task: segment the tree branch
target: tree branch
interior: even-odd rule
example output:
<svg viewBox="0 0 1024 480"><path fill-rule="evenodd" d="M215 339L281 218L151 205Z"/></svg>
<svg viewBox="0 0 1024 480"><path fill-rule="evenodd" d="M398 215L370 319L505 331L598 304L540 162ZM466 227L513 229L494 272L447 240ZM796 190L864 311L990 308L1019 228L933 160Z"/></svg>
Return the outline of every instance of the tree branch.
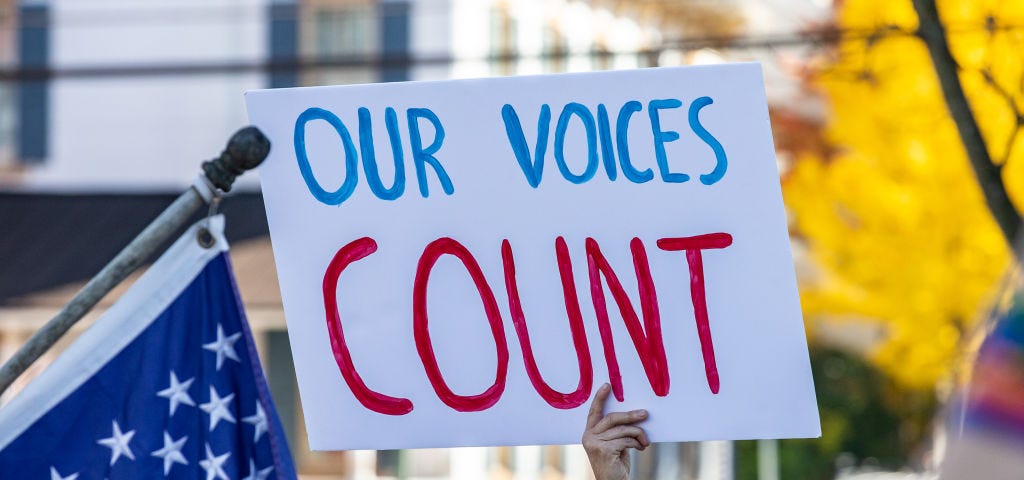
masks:
<svg viewBox="0 0 1024 480"><path fill-rule="evenodd" d="M988 207L1000 228L1011 250L1019 256L1015 242L1021 228L1021 217L1009 197L998 166L992 160L976 120L965 95L959 78L958 67L950 51L945 30L940 21L934 0L913 0L913 4L919 18L919 27L918 34L926 44L934 65L948 110L957 127L960 137L985 198Z"/></svg>

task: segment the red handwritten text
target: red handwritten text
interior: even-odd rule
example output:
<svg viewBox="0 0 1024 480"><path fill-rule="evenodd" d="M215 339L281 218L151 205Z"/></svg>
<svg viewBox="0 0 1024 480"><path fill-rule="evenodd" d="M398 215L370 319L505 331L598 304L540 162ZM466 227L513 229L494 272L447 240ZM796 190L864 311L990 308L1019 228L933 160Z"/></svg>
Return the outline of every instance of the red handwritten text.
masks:
<svg viewBox="0 0 1024 480"><path fill-rule="evenodd" d="M495 404L504 392L508 367L509 353L502 317L494 294L475 258L462 244L450 238L444 237L427 244L418 262L413 286L413 331L416 347L428 379L439 399L454 410L466 412L486 410ZM427 289L432 268L442 255L452 255L463 264L483 304L495 345L497 364L494 382L479 395L458 395L450 389L439 367L428 330ZM619 401L625 400L605 294L607 285L655 395L667 396L670 389L670 378L663 339L657 294L645 247L640 239L634 237L629 244L639 291L640 315L636 311L625 289L595 239L587 238L585 244L590 292L613 393ZM501 255L505 287L514 329L519 340L528 378L539 395L554 408L573 409L587 402L593 386L593 366L568 249L564 238L558 237L555 242L556 261L562 286L564 302L579 371L579 383L574 391L566 393L555 390L543 379L535 358L519 293L513 249L508 239L502 242ZM377 246L373 239L364 237L342 246L329 264L323 282L324 305L331 347L340 373L358 401L367 409L387 415L404 415L414 410L410 399L393 397L371 390L356 371L344 337L338 306L337 285L347 266L376 252ZM721 390L707 308L702 250L726 248L732 244L732 236L726 233L712 233L705 235L659 239L656 245L663 251L685 251L690 283L690 292L708 387L715 395Z"/></svg>

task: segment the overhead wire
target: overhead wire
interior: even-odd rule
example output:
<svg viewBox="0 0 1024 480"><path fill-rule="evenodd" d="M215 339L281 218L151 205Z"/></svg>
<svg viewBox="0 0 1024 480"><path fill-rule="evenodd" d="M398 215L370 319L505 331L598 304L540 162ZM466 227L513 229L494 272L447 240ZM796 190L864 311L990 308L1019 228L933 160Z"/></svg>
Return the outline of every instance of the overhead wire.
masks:
<svg viewBox="0 0 1024 480"><path fill-rule="evenodd" d="M449 52L429 53L414 52L335 55L300 55L285 58L235 59L157 63L119 63L90 65L32 66L0 63L0 82L17 82L47 80L58 78L86 78L265 73L292 73L321 69L410 68L422 66L449 66L460 62L507 63L535 60L565 61L574 58L613 58L619 56L635 56L639 58L655 58L666 50L684 52L705 49L732 51L772 50L791 47L815 47L851 41L873 41L892 36L912 36L916 33L889 24L872 29L849 29L827 28L794 32L740 36L704 35L664 41L657 46L629 51L594 49L583 51L551 51L538 54L525 54L514 52L474 57L456 56ZM271 8L254 9L252 5L233 6L198 6L167 8L140 8L120 10L112 18L110 10L73 10L61 15L59 26L66 26L69 19L78 21L82 25L102 26L118 18L135 23L141 18L157 20L171 27L185 25L182 21L209 20L212 13L218 12L237 24L240 13L253 13L254 20L292 20L305 22L311 20L294 10L282 12ZM991 30L992 25L947 25L951 33ZM439 9L433 11L417 7L416 14L450 15L450 11ZM388 7L378 6L376 17L387 17ZM999 30L1019 30L1024 26L1000 26Z"/></svg>
<svg viewBox="0 0 1024 480"><path fill-rule="evenodd" d="M532 54L511 53L473 57L458 57L449 53L423 54L414 52L402 53L379 53L359 55L303 56L249 60L139 64L118 64L53 67L49 66L37 67L23 66L0 68L0 81L24 81L60 78L81 78L220 74L263 72L275 73L328 68L408 68L416 66L446 66L461 62L515 62L531 60L567 60L573 58L594 58L624 56L651 57L666 51L693 51L707 48L721 50L750 50L819 45L858 38L866 38L872 33L864 31L821 30L821 31L741 37L723 36L699 36L664 42L656 47L629 51L592 49L585 51L567 51Z"/></svg>

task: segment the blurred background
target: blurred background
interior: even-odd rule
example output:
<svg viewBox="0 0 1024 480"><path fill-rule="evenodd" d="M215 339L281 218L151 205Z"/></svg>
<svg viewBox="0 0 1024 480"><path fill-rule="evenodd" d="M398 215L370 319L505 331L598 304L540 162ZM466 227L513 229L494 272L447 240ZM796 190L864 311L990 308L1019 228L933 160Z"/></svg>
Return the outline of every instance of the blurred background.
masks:
<svg viewBox="0 0 1024 480"><path fill-rule="evenodd" d="M683 479L733 479L930 478L947 448L949 398L967 382L971 357L1014 283L1012 239L1023 206L1024 104L1024 1L938 1L938 10L952 56L943 68L917 31L925 26L910 0L53 0L0 0L0 357L6 358L196 177L199 162L219 153L230 133L246 123L242 92L263 88L573 72L745 61L762 61L823 429L822 439L660 444L634 458L634 478ZM585 479L591 475L580 446L312 453L307 446L257 175L249 174L223 202L236 274L282 420L303 478ZM966 118L949 114L957 98L952 81L970 105ZM111 293L90 317L96 318L124 289ZM32 368L37 373L55 353ZM1020 408L1020 394L1009 401Z"/></svg>

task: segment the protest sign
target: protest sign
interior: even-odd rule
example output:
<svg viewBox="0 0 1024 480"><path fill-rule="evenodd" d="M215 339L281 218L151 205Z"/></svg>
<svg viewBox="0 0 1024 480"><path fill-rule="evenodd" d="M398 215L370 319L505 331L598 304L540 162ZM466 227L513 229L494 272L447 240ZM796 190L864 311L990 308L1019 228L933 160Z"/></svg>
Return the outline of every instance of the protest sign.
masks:
<svg viewBox="0 0 1024 480"><path fill-rule="evenodd" d="M761 73L757 63L507 78L251 91L246 97L250 118L272 141L272 152L260 170L283 302L312 449L396 448L579 443L589 399L603 381L613 385L609 410L647 408L651 416L643 425L653 441L819 436L820 431Z"/></svg>

